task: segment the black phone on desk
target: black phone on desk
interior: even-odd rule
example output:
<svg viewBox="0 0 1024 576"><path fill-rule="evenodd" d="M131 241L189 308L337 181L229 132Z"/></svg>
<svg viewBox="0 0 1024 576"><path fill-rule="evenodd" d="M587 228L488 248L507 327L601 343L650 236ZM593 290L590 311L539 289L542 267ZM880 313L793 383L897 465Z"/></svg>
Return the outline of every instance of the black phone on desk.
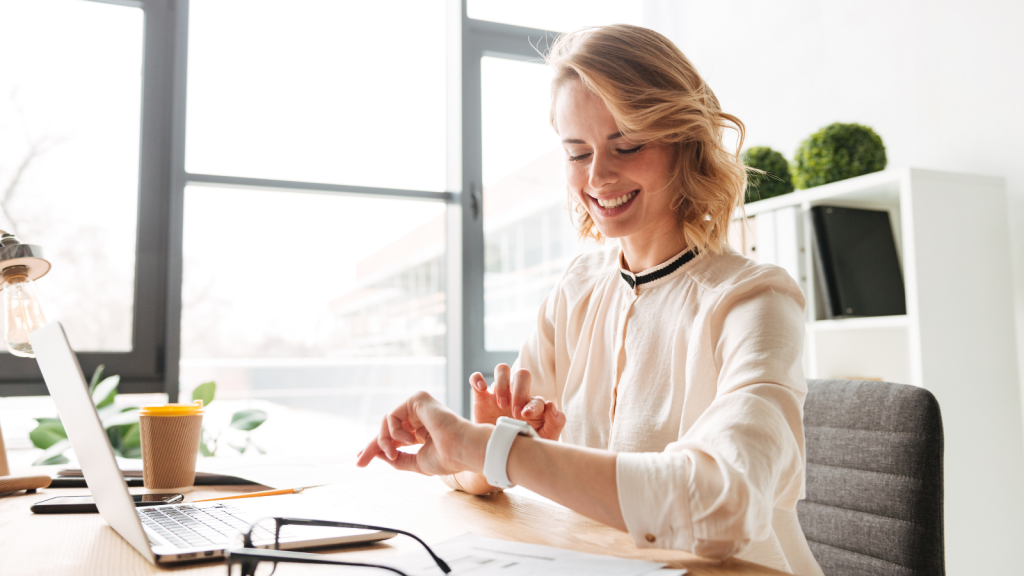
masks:
<svg viewBox="0 0 1024 576"><path fill-rule="evenodd" d="M30 510L34 513L40 514L51 513L97 513L98 511L92 496L63 496L41 501L31 506ZM183 494L176 493L172 494L143 494L131 495L137 507L142 507L180 503L184 499Z"/></svg>

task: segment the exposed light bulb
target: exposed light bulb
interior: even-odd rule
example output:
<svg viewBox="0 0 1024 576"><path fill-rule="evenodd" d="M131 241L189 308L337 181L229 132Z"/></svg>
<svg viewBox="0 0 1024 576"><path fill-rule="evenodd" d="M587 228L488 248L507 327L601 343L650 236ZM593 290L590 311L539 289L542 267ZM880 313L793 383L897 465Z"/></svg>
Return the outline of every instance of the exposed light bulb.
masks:
<svg viewBox="0 0 1024 576"><path fill-rule="evenodd" d="M28 278L26 266L14 266L3 270L3 284L5 339L9 351L15 356L35 358L29 339L30 333L46 324L42 308L33 282Z"/></svg>

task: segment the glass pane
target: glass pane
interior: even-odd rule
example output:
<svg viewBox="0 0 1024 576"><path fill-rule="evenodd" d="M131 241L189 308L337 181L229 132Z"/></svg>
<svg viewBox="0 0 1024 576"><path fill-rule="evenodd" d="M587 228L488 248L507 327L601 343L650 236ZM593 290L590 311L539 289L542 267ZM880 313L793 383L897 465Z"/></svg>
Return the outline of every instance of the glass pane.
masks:
<svg viewBox="0 0 1024 576"><path fill-rule="evenodd" d="M489 350L518 350L535 327L537 310L572 258L595 244L578 241L567 207L567 194L564 173L564 154L556 134L549 124L549 88L551 73L549 67L533 63L486 57L481 60L482 86L482 139L485 257L485 348Z"/></svg>
<svg viewBox="0 0 1024 576"><path fill-rule="evenodd" d="M191 0L190 11L187 154L186 165L188 172L369 186L441 191L445 189L445 32L443 0L406 0L387 2L339 2L335 0Z"/></svg>
<svg viewBox="0 0 1024 576"><path fill-rule="evenodd" d="M200 382L217 381L217 401L246 400L343 417L361 434L374 431L384 414L419 389L443 399L445 370L445 294L444 290L445 204L440 202L214 188L193 186L186 189L181 336L181 386L186 398Z"/></svg>
<svg viewBox="0 0 1024 576"><path fill-rule="evenodd" d="M81 351L131 351L132 341L142 79L143 15L139 8L75 0L0 0L0 228L15 231L22 241L42 246L53 269L36 283L50 319L62 319L73 347Z"/></svg>
<svg viewBox="0 0 1024 576"><path fill-rule="evenodd" d="M560 32L573 31L586 26L598 26L618 23L639 25L643 25L643 2L624 2L619 0L518 0L511 2L504 0L468 0L467 13L470 18Z"/></svg>

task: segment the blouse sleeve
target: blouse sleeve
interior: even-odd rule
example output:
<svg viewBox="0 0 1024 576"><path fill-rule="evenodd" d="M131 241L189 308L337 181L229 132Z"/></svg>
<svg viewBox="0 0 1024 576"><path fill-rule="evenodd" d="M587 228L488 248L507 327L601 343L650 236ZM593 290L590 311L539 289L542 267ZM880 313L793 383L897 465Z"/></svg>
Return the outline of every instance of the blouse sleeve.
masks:
<svg viewBox="0 0 1024 576"><path fill-rule="evenodd" d="M683 549L706 557L725 558L743 551L750 543L770 537L773 507L792 508L804 494L804 434L802 424L802 408L806 390L801 363L804 333L803 296L793 280L782 269L759 267L759 272L720 291L712 302L703 328L718 370L715 399L678 441L668 445L663 453L618 454L617 481L621 511L630 534L638 546Z"/></svg>

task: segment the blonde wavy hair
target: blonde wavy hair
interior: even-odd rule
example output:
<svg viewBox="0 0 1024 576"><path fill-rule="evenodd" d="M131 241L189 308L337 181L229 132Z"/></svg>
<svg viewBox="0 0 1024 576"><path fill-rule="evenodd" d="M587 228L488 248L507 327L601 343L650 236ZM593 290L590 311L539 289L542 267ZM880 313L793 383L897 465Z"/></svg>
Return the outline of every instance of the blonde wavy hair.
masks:
<svg viewBox="0 0 1024 576"><path fill-rule="evenodd" d="M675 188L672 206L676 212L687 245L719 254L726 243L733 210L742 203L747 174L739 155L745 135L745 127L737 117L723 112L717 98L692 64L671 41L655 31L631 25L608 25L560 35L544 59L554 70L550 121L555 130L555 104L559 90L568 82L578 80L602 99L614 118L620 133L639 144L670 145L676 150L669 187ZM569 193L579 235L601 241L603 236L595 229L593 220L574 194ZM729 151L722 141L725 130L737 131L738 143L735 151Z"/></svg>

